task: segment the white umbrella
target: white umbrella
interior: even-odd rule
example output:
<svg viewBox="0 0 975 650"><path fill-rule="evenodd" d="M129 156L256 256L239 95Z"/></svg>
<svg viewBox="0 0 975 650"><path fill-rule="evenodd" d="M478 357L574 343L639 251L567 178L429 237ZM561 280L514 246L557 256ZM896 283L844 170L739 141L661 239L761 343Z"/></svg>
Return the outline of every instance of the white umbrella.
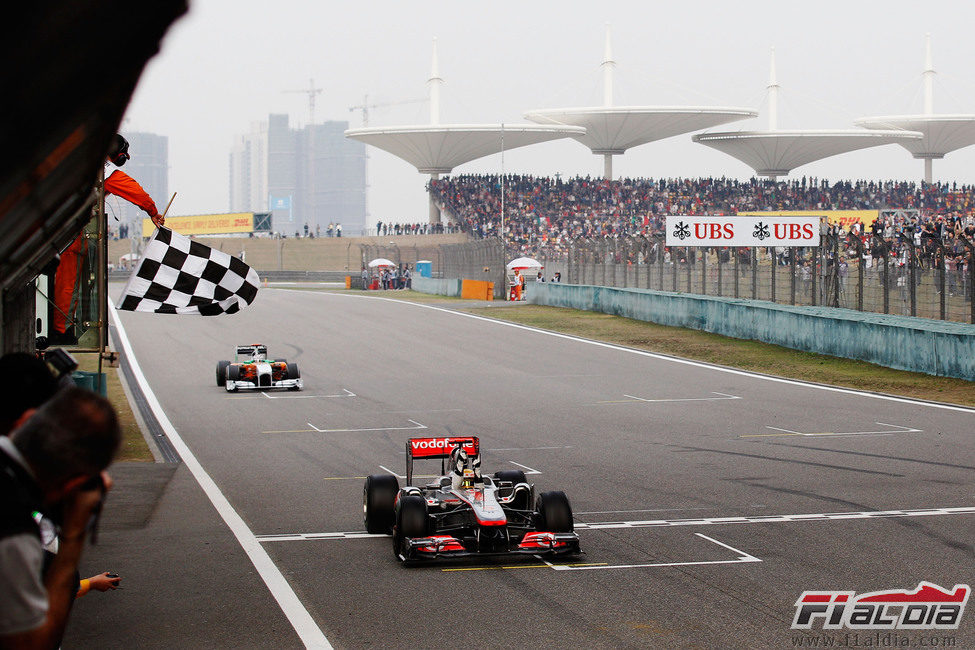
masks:
<svg viewBox="0 0 975 650"><path fill-rule="evenodd" d="M397 265L395 263L385 258L376 258L368 263L368 266L373 268L380 267L394 267Z"/></svg>
<svg viewBox="0 0 975 650"><path fill-rule="evenodd" d="M520 257L508 263L507 266L508 270L535 268L545 268L537 260L525 257Z"/></svg>

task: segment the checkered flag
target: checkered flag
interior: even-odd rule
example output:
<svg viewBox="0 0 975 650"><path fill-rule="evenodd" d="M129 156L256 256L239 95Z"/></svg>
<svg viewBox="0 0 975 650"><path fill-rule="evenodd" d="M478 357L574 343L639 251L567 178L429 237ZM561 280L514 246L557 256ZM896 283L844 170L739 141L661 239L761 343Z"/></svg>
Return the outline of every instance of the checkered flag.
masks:
<svg viewBox="0 0 975 650"><path fill-rule="evenodd" d="M235 313L255 299L260 281L257 272L237 258L194 241L169 229L160 227L153 233L143 255L126 285L118 309L134 311L212 316L227 313Z"/></svg>

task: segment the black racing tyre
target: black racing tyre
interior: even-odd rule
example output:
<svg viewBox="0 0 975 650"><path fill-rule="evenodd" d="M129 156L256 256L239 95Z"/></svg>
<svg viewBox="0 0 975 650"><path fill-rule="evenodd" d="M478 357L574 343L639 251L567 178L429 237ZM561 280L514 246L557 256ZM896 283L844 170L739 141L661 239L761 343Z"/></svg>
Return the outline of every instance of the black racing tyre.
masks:
<svg viewBox="0 0 975 650"><path fill-rule="evenodd" d="M494 477L499 481L509 481L513 484L523 483L527 483L526 474L521 470L503 470L495 472Z"/></svg>
<svg viewBox="0 0 975 650"><path fill-rule="evenodd" d="M539 531L560 533L573 531L574 527L572 514L568 499L562 491L542 492L538 498L536 508L536 524Z"/></svg>
<svg viewBox="0 0 975 650"><path fill-rule="evenodd" d="M240 366L236 364L229 364L226 370L226 379L229 380L236 381L240 380Z"/></svg>
<svg viewBox="0 0 975 650"><path fill-rule="evenodd" d="M421 496L413 494L401 497L398 505L397 516L397 532L404 537L414 538L427 536L428 530L427 505L425 499Z"/></svg>
<svg viewBox="0 0 975 650"><path fill-rule="evenodd" d="M389 474L369 475L364 483L363 498L364 524L369 534L387 534L392 532L394 521L394 509L395 499L399 489L397 477Z"/></svg>
<svg viewBox="0 0 975 650"><path fill-rule="evenodd" d="M216 371L216 385L222 387L226 385L227 372L230 362L226 360L222 360L217 362Z"/></svg>
<svg viewBox="0 0 975 650"><path fill-rule="evenodd" d="M296 379L300 378L300 374L297 363L286 363L286 379Z"/></svg>

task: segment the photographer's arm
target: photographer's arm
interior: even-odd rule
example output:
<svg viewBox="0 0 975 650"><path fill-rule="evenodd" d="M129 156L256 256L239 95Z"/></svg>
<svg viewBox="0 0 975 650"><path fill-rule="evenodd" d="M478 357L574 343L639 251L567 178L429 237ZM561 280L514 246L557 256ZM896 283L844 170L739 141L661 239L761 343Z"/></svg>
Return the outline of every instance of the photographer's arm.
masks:
<svg viewBox="0 0 975 650"><path fill-rule="evenodd" d="M77 588L77 569L83 549L89 519L102 500L104 493L101 488L81 491L76 488L65 499L65 515L57 553L44 576L44 582L48 600L48 610L44 623L38 627L22 633L0 637L0 649L19 649L57 648L60 644ZM102 476L107 488L111 486L111 479L103 471Z"/></svg>

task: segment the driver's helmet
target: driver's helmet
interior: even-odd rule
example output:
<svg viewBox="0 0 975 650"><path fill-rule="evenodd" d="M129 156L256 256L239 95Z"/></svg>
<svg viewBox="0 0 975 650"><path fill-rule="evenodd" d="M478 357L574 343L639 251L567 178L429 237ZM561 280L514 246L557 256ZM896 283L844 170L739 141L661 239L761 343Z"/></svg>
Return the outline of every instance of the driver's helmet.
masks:
<svg viewBox="0 0 975 650"><path fill-rule="evenodd" d="M256 361L263 361L267 359L267 346L255 346L253 350L253 359Z"/></svg>
<svg viewBox="0 0 975 650"><path fill-rule="evenodd" d="M451 471L455 478L455 482L466 483L472 483L480 478L480 459L478 455L470 456L460 444L451 451L450 458L450 463Z"/></svg>

